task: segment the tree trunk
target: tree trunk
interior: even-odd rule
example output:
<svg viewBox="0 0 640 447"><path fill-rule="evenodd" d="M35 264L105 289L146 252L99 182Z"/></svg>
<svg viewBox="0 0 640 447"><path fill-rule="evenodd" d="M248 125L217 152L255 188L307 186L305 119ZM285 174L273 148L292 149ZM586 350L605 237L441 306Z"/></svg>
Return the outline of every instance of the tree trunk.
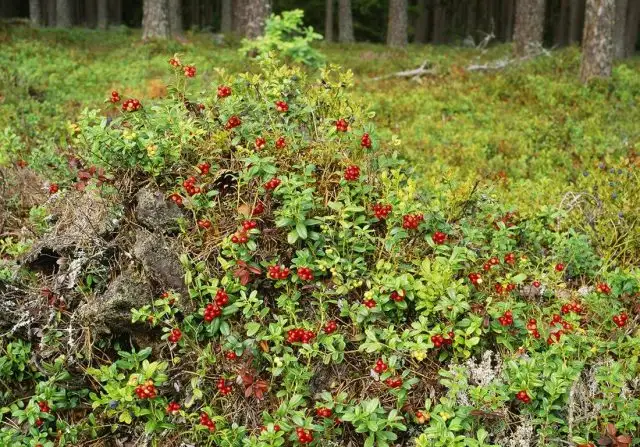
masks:
<svg viewBox="0 0 640 447"><path fill-rule="evenodd" d="M510 43L513 39L514 30L515 8L515 0L506 0L506 8L505 15L506 13L505 22L505 41Z"/></svg>
<svg viewBox="0 0 640 447"><path fill-rule="evenodd" d="M56 0L46 0L46 22L47 26L51 27L55 27L56 25Z"/></svg>
<svg viewBox="0 0 640 447"><path fill-rule="evenodd" d="M387 45L393 47L402 47L406 46L408 42L407 27L407 23L408 19L407 14L407 0L389 0L389 12L387 34Z"/></svg>
<svg viewBox="0 0 640 447"><path fill-rule="evenodd" d="M334 4L335 0L326 0L325 9L325 25L324 40L327 42L333 42L334 18Z"/></svg>
<svg viewBox="0 0 640 447"><path fill-rule="evenodd" d="M560 0L558 14L554 31L554 45L559 47L567 45L568 27L569 5L568 0Z"/></svg>
<svg viewBox="0 0 640 447"><path fill-rule="evenodd" d="M570 0L569 36L568 43L571 45L581 42L584 14L584 0Z"/></svg>
<svg viewBox="0 0 640 447"><path fill-rule="evenodd" d="M475 40L477 28L477 0L469 0L469 3L467 7L467 11L465 31L465 37L471 36Z"/></svg>
<svg viewBox="0 0 640 447"><path fill-rule="evenodd" d="M514 50L516 57L522 57L527 56L537 51L542 45L544 27L545 7L545 0L516 0L516 12L514 38L515 41Z"/></svg>
<svg viewBox="0 0 640 447"><path fill-rule="evenodd" d="M243 36L245 32L245 21L246 23L245 15L245 4L248 0L233 0L233 18L232 27L234 34L239 36Z"/></svg>
<svg viewBox="0 0 640 447"><path fill-rule="evenodd" d="M96 0L84 0L84 13L82 17L78 17L78 23L84 22L86 27L91 28L95 28L97 23Z"/></svg>
<svg viewBox="0 0 640 447"><path fill-rule="evenodd" d="M56 0L56 6L55 10L56 14L56 26L62 28L70 28L73 23L73 12L71 0Z"/></svg>
<svg viewBox="0 0 640 447"><path fill-rule="evenodd" d="M156 39L167 39L170 35L170 29L168 13L168 0L143 0L143 15L142 26L143 30L142 35L143 40Z"/></svg>
<svg viewBox="0 0 640 447"><path fill-rule="evenodd" d="M429 19L427 7L426 0L418 0L417 5L417 19L415 27L415 42L420 43L426 43L428 34L428 27Z"/></svg>
<svg viewBox="0 0 640 447"><path fill-rule="evenodd" d="M587 0L585 15L585 23L583 37L583 50L580 74L581 80L585 83L594 78L601 77L609 77L611 73L613 61L613 28L615 16L615 0Z"/></svg>
<svg viewBox="0 0 640 447"><path fill-rule="evenodd" d="M445 42L446 20L446 10L444 6L440 0L435 0L433 16L433 31L432 40L434 44L441 44Z"/></svg>
<svg viewBox="0 0 640 447"><path fill-rule="evenodd" d="M190 27L196 29L200 28L200 19L201 13L200 4L199 0L190 0ZM240 3L240 1L237 2Z"/></svg>
<svg viewBox="0 0 640 447"><path fill-rule="evenodd" d="M338 0L339 10L339 41L343 43L350 43L355 41L353 26L353 22L351 4L351 0Z"/></svg>
<svg viewBox="0 0 640 447"><path fill-rule="evenodd" d="M616 0L615 9L615 19L613 36L614 48L614 59L622 59L626 57L626 33L628 6L628 0Z"/></svg>
<svg viewBox="0 0 640 447"><path fill-rule="evenodd" d="M245 34L248 39L255 39L261 36L264 32L265 23L271 12L271 2L268 0L245 0L245 14L246 24L245 26L246 30Z"/></svg>
<svg viewBox="0 0 640 447"><path fill-rule="evenodd" d="M110 0L110 18L109 22L114 25L118 26L122 24L122 0Z"/></svg>
<svg viewBox="0 0 640 447"><path fill-rule="evenodd" d="M109 15L108 0L97 0L97 25L98 29L105 30L108 28L109 19Z"/></svg>
<svg viewBox="0 0 640 447"><path fill-rule="evenodd" d="M182 36L183 32L182 4L182 0L169 0L169 13L170 31L172 36L177 37Z"/></svg>
<svg viewBox="0 0 640 447"><path fill-rule="evenodd" d="M40 0L29 0L29 14L31 25L34 27L38 27L42 25L42 6Z"/></svg>
<svg viewBox="0 0 640 447"><path fill-rule="evenodd" d="M221 23L221 30L220 28L221 33L228 34L232 32L233 21L232 16L232 0L222 0Z"/></svg>
<svg viewBox="0 0 640 447"><path fill-rule="evenodd" d="M625 56L628 57L632 56L635 52L637 43L640 24L640 2L634 0L629 1L629 7L628 11L626 33Z"/></svg>
<svg viewBox="0 0 640 447"><path fill-rule="evenodd" d="M213 28L214 18L215 13L214 10L214 0L206 0L204 3L204 10L203 19L204 17L203 27L211 29Z"/></svg>

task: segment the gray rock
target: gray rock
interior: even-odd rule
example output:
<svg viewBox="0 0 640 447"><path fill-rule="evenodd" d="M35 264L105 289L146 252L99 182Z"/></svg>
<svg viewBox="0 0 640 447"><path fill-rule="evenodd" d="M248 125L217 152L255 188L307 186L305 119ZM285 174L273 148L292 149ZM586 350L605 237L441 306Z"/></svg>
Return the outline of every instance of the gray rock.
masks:
<svg viewBox="0 0 640 447"><path fill-rule="evenodd" d="M178 221L183 215L179 207L174 203L165 199L162 193L149 187L141 189L136 195L137 205L135 213L137 221L149 229L162 232L173 231L178 230Z"/></svg>
<svg viewBox="0 0 640 447"><path fill-rule="evenodd" d="M174 247L160 234L150 232L140 228L136 233L136 240L133 250L134 255L138 261L142 264L146 274L160 286L165 292L170 290L184 294L186 290L184 282L184 271Z"/></svg>

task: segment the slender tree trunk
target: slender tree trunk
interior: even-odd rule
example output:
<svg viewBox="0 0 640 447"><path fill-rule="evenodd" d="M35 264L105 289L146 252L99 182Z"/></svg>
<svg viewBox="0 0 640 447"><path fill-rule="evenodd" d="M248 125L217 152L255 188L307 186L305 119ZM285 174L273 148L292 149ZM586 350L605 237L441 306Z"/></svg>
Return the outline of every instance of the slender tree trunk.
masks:
<svg viewBox="0 0 640 447"><path fill-rule="evenodd" d="M555 21L554 36L554 45L559 47L564 46L567 44L568 17L569 13L569 5L568 0L560 0L559 5L559 9L557 17Z"/></svg>
<svg viewBox="0 0 640 447"><path fill-rule="evenodd" d="M183 28L182 5L182 0L169 0L169 15L170 29L171 35L175 37L179 37L183 35Z"/></svg>
<svg viewBox="0 0 640 447"><path fill-rule="evenodd" d="M245 6L246 22L246 37L249 39L255 39L261 36L264 32L265 23L271 12L271 2L268 0L245 0L246 2Z"/></svg>
<svg viewBox="0 0 640 447"><path fill-rule="evenodd" d="M31 25L34 27L40 27L42 24L42 5L40 0L29 0L29 14Z"/></svg>
<svg viewBox="0 0 640 447"><path fill-rule="evenodd" d="M109 20L109 15L108 0L97 0L97 25L98 29L105 30L108 28Z"/></svg>
<svg viewBox="0 0 640 447"><path fill-rule="evenodd" d="M333 42L334 20L334 6L335 0L326 0L325 5L325 24L324 40L327 42Z"/></svg>
<svg viewBox="0 0 640 447"><path fill-rule="evenodd" d="M541 48L544 28L545 6L545 0L516 0L516 13L514 37L515 42L514 49L516 56L521 57L529 55Z"/></svg>
<svg viewBox="0 0 640 447"><path fill-rule="evenodd" d="M221 21L221 33L228 34L232 32L233 21L232 17L232 0L222 0Z"/></svg>
<svg viewBox="0 0 640 447"><path fill-rule="evenodd" d="M584 0L570 0L569 34L569 44L572 45L580 42L582 36L584 13Z"/></svg>
<svg viewBox="0 0 640 447"><path fill-rule="evenodd" d="M408 20L407 13L407 0L389 0L389 12L387 34L387 45L393 47L402 47L406 46L408 42L407 25Z"/></svg>
<svg viewBox="0 0 640 447"><path fill-rule="evenodd" d="M80 16L78 22L81 23L84 21L86 27L91 28L95 28L97 23L97 19L96 0L84 0L84 14Z"/></svg>
<svg viewBox="0 0 640 447"><path fill-rule="evenodd" d="M338 0L339 10L339 41L343 43L350 43L355 41L353 26L353 22L351 4L351 0Z"/></svg>
<svg viewBox="0 0 640 447"><path fill-rule="evenodd" d="M505 36L504 40L507 42L511 42L513 39L514 29L515 7L515 0L505 0L505 15L504 19L505 29Z"/></svg>
<svg viewBox="0 0 640 447"><path fill-rule="evenodd" d="M73 12L71 0L56 0L56 6L55 10L56 14L56 26L62 28L70 28L73 23Z"/></svg>
<svg viewBox="0 0 640 447"><path fill-rule="evenodd" d="M214 21L214 0L205 0L204 5L204 15L203 13L204 20L203 27L212 29Z"/></svg>
<svg viewBox="0 0 640 447"><path fill-rule="evenodd" d="M615 9L615 18L613 38L614 46L614 59L622 59L626 57L626 29L628 17L627 15L628 11L628 0L616 0Z"/></svg>
<svg viewBox="0 0 640 447"><path fill-rule="evenodd" d="M118 26L122 24L122 0L109 0L109 8L110 12L109 17L109 23L113 25Z"/></svg>
<svg viewBox="0 0 640 447"><path fill-rule="evenodd" d="M433 13L433 31L432 40L434 44L441 44L445 42L446 22L446 10L441 0L435 0L434 8Z"/></svg>
<svg viewBox="0 0 640 447"><path fill-rule="evenodd" d="M626 32L625 56L628 57L632 56L635 52L638 38L640 23L640 2L635 0L631 0L629 4Z"/></svg>
<svg viewBox="0 0 640 447"><path fill-rule="evenodd" d="M170 35L170 29L168 13L169 9L168 4L168 0L143 0L143 15L142 26L143 30L142 35L143 40L156 39L167 39Z"/></svg>
<svg viewBox="0 0 640 447"><path fill-rule="evenodd" d="M415 27L415 42L420 43L426 43L428 34L428 27L429 19L427 7L426 0L418 0L417 5L417 19Z"/></svg>
<svg viewBox="0 0 640 447"><path fill-rule="evenodd" d="M583 37L583 50L580 74L582 82L587 82L593 78L602 77L610 77L612 68L614 52L613 47L613 28L615 17L615 0L587 0L585 15L585 23Z"/></svg>
<svg viewBox="0 0 640 447"><path fill-rule="evenodd" d="M47 0L46 5L46 18L47 26L51 27L55 27L56 25L56 0Z"/></svg>
<svg viewBox="0 0 640 447"><path fill-rule="evenodd" d="M248 0L233 0L233 18L232 27L234 34L240 36L244 36L245 30L246 17L245 10L245 5Z"/></svg>
<svg viewBox="0 0 640 447"><path fill-rule="evenodd" d="M200 17L201 13L200 6L200 0L190 0L190 15L191 19L190 27L197 29L200 27Z"/></svg>
<svg viewBox="0 0 640 447"><path fill-rule="evenodd" d="M465 31L465 37L471 36L474 40L477 29L477 0L469 0L469 3L467 7L467 11Z"/></svg>

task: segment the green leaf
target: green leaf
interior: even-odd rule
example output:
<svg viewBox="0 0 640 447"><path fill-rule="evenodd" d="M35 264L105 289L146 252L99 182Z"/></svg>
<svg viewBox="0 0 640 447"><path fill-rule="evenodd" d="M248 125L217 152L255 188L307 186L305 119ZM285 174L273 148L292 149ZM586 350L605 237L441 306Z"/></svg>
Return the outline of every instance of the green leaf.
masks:
<svg viewBox="0 0 640 447"><path fill-rule="evenodd" d="M300 238L304 240L305 239L307 238L307 229L304 223L300 222L299 221L296 225L296 231Z"/></svg>
<svg viewBox="0 0 640 447"><path fill-rule="evenodd" d="M260 330L261 326L259 323L255 322L250 322L252 323L249 323L245 326L247 330L247 336L250 337L254 336L259 330Z"/></svg>
<svg viewBox="0 0 640 447"><path fill-rule="evenodd" d="M295 230L293 230L289 232L287 236L287 240L289 244L293 244L298 240L299 236L297 231Z"/></svg>

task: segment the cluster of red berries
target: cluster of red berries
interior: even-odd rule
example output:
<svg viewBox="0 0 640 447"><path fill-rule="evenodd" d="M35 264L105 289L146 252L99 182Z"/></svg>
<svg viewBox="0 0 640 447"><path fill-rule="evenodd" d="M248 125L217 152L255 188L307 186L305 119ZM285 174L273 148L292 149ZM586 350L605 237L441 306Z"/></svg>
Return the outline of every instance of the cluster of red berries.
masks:
<svg viewBox="0 0 640 447"><path fill-rule="evenodd" d="M568 322L563 320L559 314L554 314L549 324L552 327L559 324L564 328L551 333L547 339L547 344L551 345L560 341L562 335L566 332L573 330L572 325Z"/></svg>
<svg viewBox="0 0 640 447"><path fill-rule="evenodd" d="M323 330L325 334L331 334L335 332L337 330L338 326L336 322L337 321L331 320L327 322L324 327Z"/></svg>
<svg viewBox="0 0 640 447"><path fill-rule="evenodd" d="M177 413L180 409L181 407L179 403L175 402L171 402L167 405L166 412L169 414L173 414Z"/></svg>
<svg viewBox="0 0 640 447"><path fill-rule="evenodd" d="M439 334L438 334L431 336L431 340L435 347L439 348L443 346L448 346L452 345L455 338L455 335L453 331L449 331L446 335L446 336Z"/></svg>
<svg viewBox="0 0 640 447"><path fill-rule="evenodd" d="M537 327L537 320L533 318L531 318L528 322L526 326L527 329L530 333L535 339L539 339L540 338L540 334Z"/></svg>
<svg viewBox="0 0 640 447"><path fill-rule="evenodd" d="M516 257L514 253L507 253L504 258L504 262L511 265L515 264L516 260Z"/></svg>
<svg viewBox="0 0 640 447"><path fill-rule="evenodd" d="M310 430L299 427L297 428L296 429L296 434L299 442L303 444L307 444L313 442L314 439L312 434Z"/></svg>
<svg viewBox="0 0 640 447"><path fill-rule="evenodd" d="M375 364L373 371L378 374L382 374L383 373L388 369L388 365L381 359L378 359Z"/></svg>
<svg viewBox="0 0 640 447"><path fill-rule="evenodd" d="M266 146L266 139L262 137L258 137L255 141L255 146L257 150L261 150L265 148Z"/></svg>
<svg viewBox="0 0 640 447"><path fill-rule="evenodd" d="M340 118L335 123L337 131L341 132L345 132L348 130L348 126L349 124L345 119L341 118Z"/></svg>
<svg viewBox="0 0 640 447"><path fill-rule="evenodd" d="M111 102L115 104L116 103L120 102L121 99L119 93L115 90L111 92L110 101Z"/></svg>
<svg viewBox="0 0 640 447"><path fill-rule="evenodd" d="M494 286L496 293L501 294L507 293L512 291L516 289L516 285L512 283L510 283L505 286L504 286L500 283L496 283Z"/></svg>
<svg viewBox="0 0 640 447"><path fill-rule="evenodd" d="M444 244L447 238L447 236L445 233L437 231L432 235L432 239L434 243L439 245Z"/></svg>
<svg viewBox="0 0 640 447"><path fill-rule="evenodd" d="M161 294L161 298L166 299L170 297L170 296L169 292L164 292ZM171 306L174 305L176 300L175 299L173 296L170 300L169 298L168 304Z"/></svg>
<svg viewBox="0 0 640 447"><path fill-rule="evenodd" d="M225 358L230 361L234 361L238 358L237 354L233 351L229 351L225 353Z"/></svg>
<svg viewBox="0 0 640 447"><path fill-rule="evenodd" d="M276 101L275 104L276 106L276 110L281 113L284 113L288 111L290 109L289 108L288 104L284 101Z"/></svg>
<svg viewBox="0 0 640 447"><path fill-rule="evenodd" d="M168 341L172 343L178 343L182 337L182 333L180 329L176 328L173 328L170 333L169 338L168 336Z"/></svg>
<svg viewBox="0 0 640 447"><path fill-rule="evenodd" d="M264 186L266 190L273 190L279 186L281 184L281 180L278 178L276 177L266 182Z"/></svg>
<svg viewBox="0 0 640 447"><path fill-rule="evenodd" d="M207 175L210 171L211 166L210 163L206 162L200 163L197 167L201 175Z"/></svg>
<svg viewBox="0 0 640 447"><path fill-rule="evenodd" d="M267 276L272 279L283 280L287 278L290 273L290 269L283 266L277 265L269 266L267 270Z"/></svg>
<svg viewBox="0 0 640 447"><path fill-rule="evenodd" d="M284 136L280 136L276 141L275 145L277 149L284 149L286 146L286 140Z"/></svg>
<svg viewBox="0 0 640 447"><path fill-rule="evenodd" d="M358 179L360 175L360 169L358 166L354 165L350 165L345 169L344 174L344 179L348 181L354 181Z"/></svg>
<svg viewBox="0 0 640 447"><path fill-rule="evenodd" d="M273 430L274 432L278 432L282 429L281 428L278 424L274 424L273 426ZM264 425L260 427L260 431L263 432L269 431L268 430L267 426L264 426Z"/></svg>
<svg viewBox="0 0 640 447"><path fill-rule="evenodd" d="M287 331L287 343L294 343L299 342L304 343L308 343L314 339L315 335L313 331L307 330L303 328L296 328Z"/></svg>
<svg viewBox="0 0 640 447"><path fill-rule="evenodd" d="M303 281L311 281L314 279L314 275L312 270L310 269L312 268L304 267L299 267L297 270L297 274L299 278Z"/></svg>
<svg viewBox="0 0 640 447"><path fill-rule="evenodd" d="M237 231L237 232L233 234L231 238L231 242L239 245L247 243L249 240L249 235L245 232L247 231Z"/></svg>
<svg viewBox="0 0 640 447"><path fill-rule="evenodd" d="M210 418L206 413L201 413L199 423L209 429L209 431L215 431L216 427L216 424Z"/></svg>
<svg viewBox="0 0 640 447"><path fill-rule="evenodd" d="M393 291L390 295L390 299L395 302L400 302L404 301L404 291L401 292L403 293L398 293L397 291Z"/></svg>
<svg viewBox="0 0 640 447"><path fill-rule="evenodd" d="M509 309L507 312L506 310L502 316L498 318L499 323L503 326L509 326L513 324L513 318L512 313Z"/></svg>
<svg viewBox="0 0 640 447"><path fill-rule="evenodd" d="M198 219L197 222L198 227L202 229L210 229L212 225L211 221L206 219Z"/></svg>
<svg viewBox="0 0 640 447"><path fill-rule="evenodd" d="M516 399L517 399L526 404L530 403L531 401L531 399L527 392L528 391L522 390L517 393L516 394Z"/></svg>
<svg viewBox="0 0 640 447"><path fill-rule="evenodd" d="M221 316L222 312L222 311L219 306L215 303L210 303L205 306L204 313L204 321L208 323L212 321L216 318Z"/></svg>
<svg viewBox="0 0 640 447"><path fill-rule="evenodd" d="M392 210L392 205L388 204L383 204L380 203L373 205L372 209L373 209L374 214L377 219L382 220L386 219Z"/></svg>
<svg viewBox="0 0 640 447"><path fill-rule="evenodd" d="M620 328L621 328L625 326L628 320L628 314L625 312L623 312L618 315L616 315L612 318L614 323Z"/></svg>
<svg viewBox="0 0 640 447"><path fill-rule="evenodd" d="M232 386L229 384L227 382L224 378L220 378L217 383L217 388L222 395L224 396L229 395L232 391Z"/></svg>
<svg viewBox="0 0 640 447"><path fill-rule="evenodd" d="M423 214L419 213L417 214L408 214L403 216L403 222L402 227L405 229L412 230L417 229L419 225L424 219Z"/></svg>
<svg viewBox="0 0 640 447"><path fill-rule="evenodd" d="M225 130L230 130L241 125L242 123L241 119L237 116L233 114L228 120L225 126Z"/></svg>
<svg viewBox="0 0 640 447"><path fill-rule="evenodd" d="M20 168L24 168L29 165L28 164L26 161L21 159L16 162L16 165Z"/></svg>
<svg viewBox="0 0 640 447"><path fill-rule="evenodd" d="M498 258L497 257L493 257L488 260L488 261L484 263L483 268L483 270L488 271L494 266L500 265L499 264L500 262Z"/></svg>
<svg viewBox="0 0 640 447"><path fill-rule="evenodd" d="M44 422L41 418L37 418L35 422L35 426L37 427L41 427L42 426Z"/></svg>
<svg viewBox="0 0 640 447"><path fill-rule="evenodd" d="M196 73L196 68L195 66L187 65L183 68L184 75L189 78L191 78L195 77Z"/></svg>
<svg viewBox="0 0 640 447"><path fill-rule="evenodd" d="M363 301L363 305L368 308L371 309L376 307L376 301L373 299L367 299Z"/></svg>
<svg viewBox="0 0 640 447"><path fill-rule="evenodd" d="M364 133L361 138L361 147L369 149L372 147L372 141L368 133Z"/></svg>
<svg viewBox="0 0 640 447"><path fill-rule="evenodd" d="M169 196L169 199L175 203L176 205L181 206L183 205L183 199L179 194L175 193L174 193Z"/></svg>
<svg viewBox="0 0 640 447"><path fill-rule="evenodd" d="M176 58L172 58L169 60L169 64L174 67L176 67L176 68L181 66L180 60Z"/></svg>
<svg viewBox="0 0 640 447"><path fill-rule="evenodd" d="M231 87L225 85L221 85L217 87L217 97L220 98L225 98L231 95L232 91Z"/></svg>
<svg viewBox="0 0 640 447"><path fill-rule="evenodd" d="M258 201L254 207L251 213L252 216L258 216L264 213L265 209L264 204L262 201Z"/></svg>
<svg viewBox="0 0 640 447"><path fill-rule="evenodd" d="M611 293L611 287L606 283L602 282L597 284L596 289L599 293L607 295Z"/></svg>
<svg viewBox="0 0 640 447"><path fill-rule="evenodd" d="M48 407L48 403L45 401L40 401L39 403L38 401L39 410L44 413L48 413L51 411L49 405Z"/></svg>
<svg viewBox="0 0 640 447"><path fill-rule="evenodd" d="M561 308L561 313L566 314L573 312L578 314L582 312L583 310L583 306L579 303L575 301L571 301L573 302L563 304Z"/></svg>
<svg viewBox="0 0 640 447"><path fill-rule="evenodd" d="M322 408L317 408L316 411L317 416L324 418L328 418L332 417L333 413L331 409L324 407L320 407Z"/></svg>
<svg viewBox="0 0 640 447"><path fill-rule="evenodd" d="M200 193L202 189L198 186L196 186L196 181L197 181L195 177L191 176L183 181L183 186L189 196L193 196Z"/></svg>
<svg viewBox="0 0 640 447"><path fill-rule="evenodd" d="M49 194L52 194L50 195L56 194L59 190L59 186L55 183L51 183L49 186L48 191L49 189Z"/></svg>
<svg viewBox="0 0 640 447"><path fill-rule="evenodd" d="M122 107L122 111L125 112L131 112L138 111L142 106L139 100L135 99L128 99L123 102Z"/></svg>
<svg viewBox="0 0 640 447"><path fill-rule="evenodd" d="M389 378L385 380L385 384L391 388L398 388L402 386L403 382L402 378L398 377L394 378Z"/></svg>
<svg viewBox="0 0 640 447"><path fill-rule="evenodd" d="M139 399L154 399L157 395L157 390L152 380L147 380L144 384L140 385L135 388L135 393Z"/></svg>
<svg viewBox="0 0 640 447"><path fill-rule="evenodd" d="M564 271L565 267L566 266L562 263L559 263L555 265L555 269L557 272L561 272Z"/></svg>
<svg viewBox="0 0 640 447"><path fill-rule="evenodd" d="M215 302L219 307L223 307L228 304L229 300L229 296L228 295L224 289L218 289L214 298Z"/></svg>
<svg viewBox="0 0 640 447"><path fill-rule="evenodd" d="M250 220L246 220L242 222L242 227L244 231L248 231L257 227L257 222L255 221Z"/></svg>
<svg viewBox="0 0 640 447"><path fill-rule="evenodd" d="M477 286L482 283L482 278L480 274L478 273L473 272L469 274L468 277L471 283L475 286Z"/></svg>

